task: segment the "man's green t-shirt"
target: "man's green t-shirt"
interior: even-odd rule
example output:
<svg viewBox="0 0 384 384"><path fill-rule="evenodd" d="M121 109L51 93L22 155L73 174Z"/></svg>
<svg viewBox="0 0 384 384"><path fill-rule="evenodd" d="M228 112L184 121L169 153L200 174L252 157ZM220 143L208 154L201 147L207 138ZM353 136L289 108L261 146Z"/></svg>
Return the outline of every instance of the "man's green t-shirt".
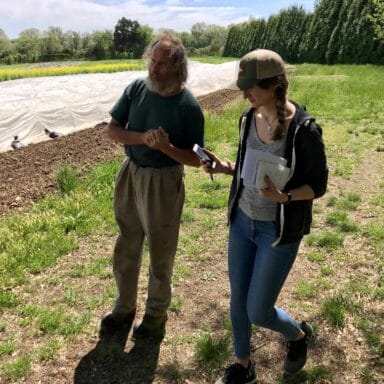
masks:
<svg viewBox="0 0 384 384"><path fill-rule="evenodd" d="M199 104L195 97L186 89L176 95L168 97L163 97L156 93L149 90L145 83L145 79L137 79L127 86L120 98L110 111L110 115L129 130L137 132L145 132L153 128L161 127L168 133L170 143L176 147L184 149L191 149L195 143L204 146L204 117ZM125 145L125 150L128 157L138 166L158 168L178 164L175 160L164 154L159 150L152 149L145 145Z"/></svg>

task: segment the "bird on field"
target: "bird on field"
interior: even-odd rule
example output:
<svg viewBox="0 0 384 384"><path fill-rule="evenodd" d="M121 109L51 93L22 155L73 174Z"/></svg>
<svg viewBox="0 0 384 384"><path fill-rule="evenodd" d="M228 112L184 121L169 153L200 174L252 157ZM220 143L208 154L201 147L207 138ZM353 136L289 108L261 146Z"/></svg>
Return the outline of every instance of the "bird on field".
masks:
<svg viewBox="0 0 384 384"><path fill-rule="evenodd" d="M53 131L48 130L50 129L45 128L45 132L50 138L55 139L61 136L61 134L59 132Z"/></svg>
<svg viewBox="0 0 384 384"><path fill-rule="evenodd" d="M17 149L23 148L25 145L19 140L18 136L14 136L14 138L11 144L11 147L16 150Z"/></svg>

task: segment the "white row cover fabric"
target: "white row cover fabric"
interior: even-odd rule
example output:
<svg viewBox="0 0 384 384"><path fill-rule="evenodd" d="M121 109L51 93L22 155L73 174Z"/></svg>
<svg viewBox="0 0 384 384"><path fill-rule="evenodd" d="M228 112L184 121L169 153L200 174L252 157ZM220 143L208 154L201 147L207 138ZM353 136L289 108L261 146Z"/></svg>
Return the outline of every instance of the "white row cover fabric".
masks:
<svg viewBox="0 0 384 384"><path fill-rule="evenodd" d="M120 96L127 85L136 78L146 76L147 71L129 71L107 74L85 74L62 76L31 78L0 82L0 152L11 150L11 144L15 135L24 145L49 139L44 129L58 132L64 135L77 130L88 128L104 121L110 121L109 111ZM229 62L221 64L206 64L189 61L189 78L186 85L197 97L221 89L225 88L235 79L237 62Z"/></svg>

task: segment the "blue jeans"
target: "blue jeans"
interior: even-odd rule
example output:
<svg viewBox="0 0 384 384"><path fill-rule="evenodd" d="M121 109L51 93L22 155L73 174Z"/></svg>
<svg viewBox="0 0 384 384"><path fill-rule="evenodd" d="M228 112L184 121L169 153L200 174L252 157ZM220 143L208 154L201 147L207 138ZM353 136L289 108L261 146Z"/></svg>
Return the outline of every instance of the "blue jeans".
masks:
<svg viewBox="0 0 384 384"><path fill-rule="evenodd" d="M238 208L230 226L228 252L228 263L231 292L230 310L233 332L235 353L238 358L244 358L250 356L250 341L252 324L282 333L289 340L294 340L300 335L300 325L294 320L283 310L275 306L276 301L295 259L301 241L272 247L272 243L276 240L276 228L274 222L252 220L242 211Z"/></svg>

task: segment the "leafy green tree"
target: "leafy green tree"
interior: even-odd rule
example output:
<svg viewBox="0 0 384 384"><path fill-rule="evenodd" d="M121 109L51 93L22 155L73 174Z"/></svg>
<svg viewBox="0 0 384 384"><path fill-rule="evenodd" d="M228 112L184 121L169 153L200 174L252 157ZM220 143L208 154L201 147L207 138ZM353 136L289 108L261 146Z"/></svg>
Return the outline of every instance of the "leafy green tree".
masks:
<svg viewBox="0 0 384 384"><path fill-rule="evenodd" d="M237 25L233 25L229 28L228 32L227 39L225 44L223 53L223 57L232 57L230 56L236 57L235 53L234 52L234 43L236 39L238 33L238 29L239 29Z"/></svg>
<svg viewBox="0 0 384 384"><path fill-rule="evenodd" d="M139 27L139 43L137 44L136 51L134 54L135 57L140 57L143 53L146 46L150 44L150 43L154 38L154 34L153 30L150 26L146 25L144 25Z"/></svg>
<svg viewBox="0 0 384 384"><path fill-rule="evenodd" d="M374 28L377 38L384 41L384 0L372 0L374 8L372 13L369 17L373 24Z"/></svg>
<svg viewBox="0 0 384 384"><path fill-rule="evenodd" d="M356 48L359 44L358 40L361 39L361 32L360 28L361 24L362 13L366 0L353 0L343 3L348 4L344 7L345 11L344 14L340 15L339 20L342 21L340 30L338 34L341 41L337 51L337 58L336 62L341 63L357 63L359 53Z"/></svg>
<svg viewBox="0 0 384 384"><path fill-rule="evenodd" d="M190 33L187 32L175 33L181 40L190 55L222 55L226 43L228 31L227 28L212 24L208 24L201 22L193 25Z"/></svg>
<svg viewBox="0 0 384 384"><path fill-rule="evenodd" d="M236 39L237 34L239 29L237 25L233 25L229 28L228 32L227 39L225 44L223 53L223 57L232 57L230 56L236 57L235 53L234 52L234 42Z"/></svg>
<svg viewBox="0 0 384 384"><path fill-rule="evenodd" d="M42 43L42 61L50 61L61 60L69 57L64 52L64 35L62 29L59 27L50 26L47 31L43 32Z"/></svg>
<svg viewBox="0 0 384 384"><path fill-rule="evenodd" d="M380 42L375 37L375 30L369 17L373 11L373 5L372 1L360 0L349 0L346 15L340 32L342 42L338 50L337 63L358 64L367 63L367 62L380 64L384 62L382 47L384 42Z"/></svg>
<svg viewBox="0 0 384 384"><path fill-rule="evenodd" d="M176 32L175 34L182 42L184 46L187 50L190 54L191 53L191 49L193 49L193 39L191 33L187 32Z"/></svg>
<svg viewBox="0 0 384 384"><path fill-rule="evenodd" d="M72 57L73 58L77 58L81 57L82 39L80 33L71 30L66 32L63 35L63 53Z"/></svg>
<svg viewBox="0 0 384 384"><path fill-rule="evenodd" d="M0 30L0 61L2 61L10 54L11 50L11 42L5 32L1 29Z"/></svg>
<svg viewBox="0 0 384 384"><path fill-rule="evenodd" d="M14 46L16 57L15 61L20 62L37 62L40 60L42 48L41 47L41 35L39 30L35 28L31 28L25 30L20 33L18 37L15 41Z"/></svg>
<svg viewBox="0 0 384 384"><path fill-rule="evenodd" d="M228 32L227 28L220 26L211 24L207 26L206 33L208 44L206 48L206 54L211 55L221 55L223 51Z"/></svg>
<svg viewBox="0 0 384 384"><path fill-rule="evenodd" d="M278 15L273 15L268 19L265 31L262 37L262 43L264 48L279 51L278 45L280 45L279 39L280 40L279 32L280 20Z"/></svg>
<svg viewBox="0 0 384 384"><path fill-rule="evenodd" d="M208 25L204 22L200 22L194 24L191 29L192 43L193 47L196 48L200 48L208 46L209 43L208 38L207 31Z"/></svg>
<svg viewBox="0 0 384 384"><path fill-rule="evenodd" d="M327 59L325 59L329 41L333 31L339 20L340 13L344 0L321 0L316 3L313 17L311 18L311 22L306 32L305 37L300 45L300 56L304 61L319 63L325 63Z"/></svg>
<svg viewBox="0 0 384 384"><path fill-rule="evenodd" d="M276 50L287 62L294 63L299 61L300 44L305 31L307 19L305 11L303 7L293 6L285 10L281 11L278 15L278 22L275 40L273 44Z"/></svg>
<svg viewBox="0 0 384 384"><path fill-rule="evenodd" d="M78 51L78 57L81 58L88 58L89 53L92 51L92 47L93 43L92 36L90 33L85 33L81 35L80 45Z"/></svg>
<svg viewBox="0 0 384 384"><path fill-rule="evenodd" d="M116 51L122 54L126 57L132 58L136 58L140 56L139 51L142 45L140 31L140 24L136 21L127 19L123 17L119 19L114 31L113 37L114 47Z"/></svg>
<svg viewBox="0 0 384 384"><path fill-rule="evenodd" d="M338 20L331 34L328 44L325 57L327 64L332 64L337 63L340 58L339 57L340 50L345 36L343 36L343 28L345 21L347 18L349 2L347 1L343 1L340 10Z"/></svg>
<svg viewBox="0 0 384 384"><path fill-rule="evenodd" d="M256 39L257 35L257 30L259 27L259 20L250 19L250 22L240 23L242 24L233 25L229 28L226 43L224 47L223 56L228 57L240 57L252 49L260 47L259 46L260 41ZM259 36L263 34L265 28L262 28Z"/></svg>
<svg viewBox="0 0 384 384"><path fill-rule="evenodd" d="M91 37L91 41L88 48L87 56L92 59L100 60L102 59L111 58L114 56L114 52L113 35L112 31L106 30L104 31L96 31L92 33Z"/></svg>
<svg viewBox="0 0 384 384"><path fill-rule="evenodd" d="M255 20L251 20L250 23L251 33L252 39L250 44L247 48L246 51L250 51L259 48L265 48L265 44L263 38L263 37L265 33L267 22L263 19L257 19Z"/></svg>

